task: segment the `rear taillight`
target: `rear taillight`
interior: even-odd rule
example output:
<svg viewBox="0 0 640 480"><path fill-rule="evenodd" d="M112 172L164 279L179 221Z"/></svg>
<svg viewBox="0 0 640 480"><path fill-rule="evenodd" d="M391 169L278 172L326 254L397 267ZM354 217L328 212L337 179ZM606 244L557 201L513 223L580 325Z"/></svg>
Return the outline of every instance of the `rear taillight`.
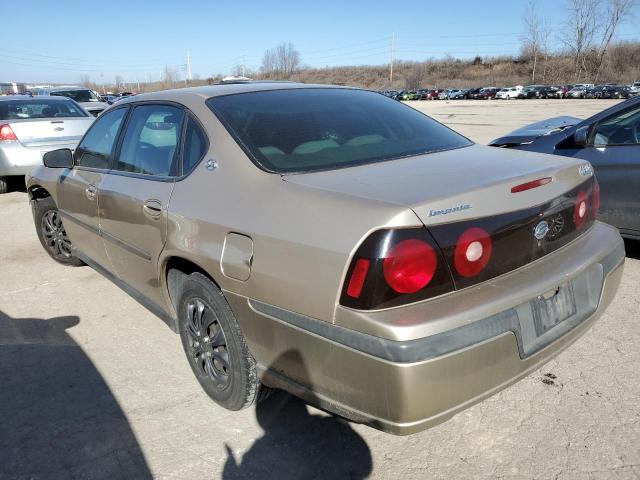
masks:
<svg viewBox="0 0 640 480"><path fill-rule="evenodd" d="M4 125L0 125L0 141L17 141L17 138L10 125L6 124L2 124Z"/></svg>
<svg viewBox="0 0 640 480"><path fill-rule="evenodd" d="M456 290L467 288L524 266L560 248L586 232L595 219L599 204L599 188L594 176L567 192L542 204L525 209L491 216L419 228L378 230L365 239L355 253L348 268L340 300L340 305L365 310L394 307L435 297Z"/></svg>
<svg viewBox="0 0 640 480"><path fill-rule="evenodd" d="M463 277L472 277L478 275L487 265L491 257L493 243L490 235L484 229L477 227L472 227L463 232L457 241L454 253L454 266L457 273Z"/></svg>
<svg viewBox="0 0 640 480"><path fill-rule="evenodd" d="M340 301L341 305L361 309L385 308L409 303L437 296L455 290L447 264L439 248L425 227L406 229L387 229L374 232L359 247L348 269Z"/></svg>
<svg viewBox="0 0 640 480"><path fill-rule="evenodd" d="M384 277L388 285L397 292L403 294L409 294L417 292L428 285L432 279L437 268L437 257L433 248L427 243L421 240L415 239L408 239L401 242L394 246L387 255L383 262L383 271Z"/></svg>

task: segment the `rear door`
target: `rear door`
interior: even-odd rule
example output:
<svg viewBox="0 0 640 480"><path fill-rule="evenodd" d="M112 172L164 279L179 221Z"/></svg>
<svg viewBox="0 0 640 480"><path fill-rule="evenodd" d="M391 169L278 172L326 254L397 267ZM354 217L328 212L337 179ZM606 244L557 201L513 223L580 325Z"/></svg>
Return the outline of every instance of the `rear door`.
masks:
<svg viewBox="0 0 640 480"><path fill-rule="evenodd" d="M127 112L128 108L118 108L107 113L94 123L78 146L74 156L75 166L61 177L58 200L58 207L63 217L65 228L75 248L107 270L111 270L100 234L100 228L98 215L100 198L99 190L111 162L120 130Z"/></svg>
<svg viewBox="0 0 640 480"><path fill-rule="evenodd" d="M624 233L640 236L640 104L636 105L617 113L598 122L593 128L590 137L590 145L578 151L576 156L590 161L595 169L601 190L600 219L617 227Z"/></svg>
<svg viewBox="0 0 640 480"><path fill-rule="evenodd" d="M185 115L183 108L173 104L145 103L134 106L125 128L112 170L104 177L100 190L100 223L106 250L118 276L129 285L149 299L157 303L162 302L158 273L158 259L166 241L167 227L167 209L180 168L179 164L181 139Z"/></svg>

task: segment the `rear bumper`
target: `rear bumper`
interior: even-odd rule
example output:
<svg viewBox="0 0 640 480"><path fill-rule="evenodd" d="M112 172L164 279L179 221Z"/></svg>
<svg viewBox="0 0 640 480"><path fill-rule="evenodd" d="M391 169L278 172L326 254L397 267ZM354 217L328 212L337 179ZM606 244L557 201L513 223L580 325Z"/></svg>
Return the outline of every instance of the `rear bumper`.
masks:
<svg viewBox="0 0 640 480"><path fill-rule="evenodd" d="M310 318L256 301L226 293L256 358L265 384L285 389L318 406L394 434L410 434L437 424L525 376L578 339L601 315L614 297L621 279L624 260L624 245L616 229L597 222L587 233L570 244L528 266L475 288L466 289L445 297L405 307L370 313L344 311L336 317L336 323L349 324L349 328ZM568 282L576 283L577 313L538 337L534 331L531 303L550 288ZM381 318L391 326L387 336L380 327ZM379 328L380 337L362 332Z"/></svg>
<svg viewBox="0 0 640 480"><path fill-rule="evenodd" d="M42 160L43 154L49 151L61 148L67 148L74 149L77 144L65 144L50 146L30 147L26 147L17 142L7 142L0 145L0 176L18 176L27 175L34 167L42 165Z"/></svg>

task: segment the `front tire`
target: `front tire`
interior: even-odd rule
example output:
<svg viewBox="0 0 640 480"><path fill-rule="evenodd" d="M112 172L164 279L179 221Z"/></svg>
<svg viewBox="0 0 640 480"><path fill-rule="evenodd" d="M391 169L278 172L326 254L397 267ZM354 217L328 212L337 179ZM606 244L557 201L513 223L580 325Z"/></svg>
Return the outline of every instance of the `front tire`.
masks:
<svg viewBox="0 0 640 480"><path fill-rule="evenodd" d="M204 391L218 404L227 409L236 411L250 406L258 401L262 387L257 376L256 361L250 353L243 335L232 311L219 288L206 276L196 272L183 278L180 288L178 304L178 325L182 344L192 370Z"/></svg>
<svg viewBox="0 0 640 480"><path fill-rule="evenodd" d="M38 237L43 247L50 257L61 264L69 266L80 266L84 264L80 259L73 255L73 245L68 237L59 212L55 203L51 197L47 197L42 199L36 200L34 220Z"/></svg>

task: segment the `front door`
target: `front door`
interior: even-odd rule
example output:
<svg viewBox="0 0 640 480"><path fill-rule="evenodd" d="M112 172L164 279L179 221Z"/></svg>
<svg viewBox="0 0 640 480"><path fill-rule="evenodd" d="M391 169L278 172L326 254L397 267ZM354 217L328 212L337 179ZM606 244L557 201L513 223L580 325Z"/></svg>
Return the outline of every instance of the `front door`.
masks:
<svg viewBox="0 0 640 480"><path fill-rule="evenodd" d="M107 270L111 270L100 234L99 216L100 188L111 161L119 130L127 110L126 108L119 108L100 117L90 128L76 150L74 157L75 166L60 178L61 185L58 206L62 216L65 228L74 248Z"/></svg>
<svg viewBox="0 0 640 480"><path fill-rule="evenodd" d="M589 146L578 151L576 156L592 162L601 190L600 219L618 228L624 233L640 236L640 106L636 105L601 121L595 125L590 136Z"/></svg>
<svg viewBox="0 0 640 480"><path fill-rule="evenodd" d="M158 259L165 244L167 232L167 210L173 189L178 166L180 140L184 113L182 109L173 105L155 104L144 104L133 107L113 169L104 179L100 188L100 224L107 254L119 277L149 299L157 303L162 303L158 264Z"/></svg>

